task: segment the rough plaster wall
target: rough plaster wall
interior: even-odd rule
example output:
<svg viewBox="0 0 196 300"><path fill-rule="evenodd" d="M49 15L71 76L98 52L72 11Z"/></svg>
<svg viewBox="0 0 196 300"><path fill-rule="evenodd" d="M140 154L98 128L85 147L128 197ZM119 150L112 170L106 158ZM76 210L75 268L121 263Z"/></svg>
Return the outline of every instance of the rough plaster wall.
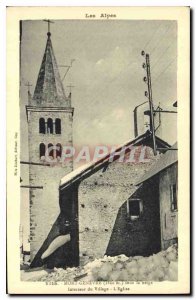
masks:
<svg viewBox="0 0 196 300"><path fill-rule="evenodd" d="M104 168L98 171L82 182L79 187L79 235L80 257L81 265L85 259L91 257L101 257L105 254L111 235L112 231L119 209L123 204L136 190L133 184L147 171L157 157L154 157L151 148L147 148L148 153L148 157L151 157L150 162L146 163L124 163L112 162L104 172Z"/></svg>
<svg viewBox="0 0 196 300"><path fill-rule="evenodd" d="M72 171L73 163L74 162L70 161L64 166L60 165L47 167L31 165L29 167L29 181L31 186L43 186L43 189L30 189L30 238L31 260L32 260L46 238L52 226L60 213L59 202L59 187L60 179L68 173ZM31 112L29 118L29 160L32 162L40 162L39 153L39 144L43 142L46 144L51 143L55 144L60 143L64 145L68 144L72 145L72 114L63 112ZM54 121L56 117L61 119L61 135L53 134L39 134L39 118L43 116L46 120L50 116Z"/></svg>
<svg viewBox="0 0 196 300"><path fill-rule="evenodd" d="M177 184L177 164L175 164L168 168L160 174L160 182L159 186L160 192L160 202L161 224L162 244L162 248L165 249L169 247L177 239L178 235L178 212L176 211L171 211L171 204L170 189L170 185Z"/></svg>

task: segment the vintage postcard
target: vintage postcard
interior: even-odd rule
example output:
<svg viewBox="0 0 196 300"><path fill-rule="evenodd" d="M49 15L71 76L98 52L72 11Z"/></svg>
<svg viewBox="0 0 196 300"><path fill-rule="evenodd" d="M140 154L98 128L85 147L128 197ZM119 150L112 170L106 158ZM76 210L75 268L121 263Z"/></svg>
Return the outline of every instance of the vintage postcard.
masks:
<svg viewBox="0 0 196 300"><path fill-rule="evenodd" d="M185 7L7 7L7 281L9 294L190 294L190 243L189 154L190 56L190 9Z"/></svg>

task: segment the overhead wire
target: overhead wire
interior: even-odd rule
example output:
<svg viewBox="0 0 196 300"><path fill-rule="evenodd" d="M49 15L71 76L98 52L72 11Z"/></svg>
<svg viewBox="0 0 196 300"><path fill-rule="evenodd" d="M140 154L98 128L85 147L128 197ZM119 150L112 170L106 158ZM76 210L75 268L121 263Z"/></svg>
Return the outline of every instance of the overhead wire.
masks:
<svg viewBox="0 0 196 300"><path fill-rule="evenodd" d="M167 64L165 68L163 70L155 79L154 81L153 79L153 83L155 83L162 75L163 74L164 74L166 70L170 67L171 64L172 66L172 62L173 64L176 59L176 57L175 57L168 63L170 64Z"/></svg>
<svg viewBox="0 0 196 300"><path fill-rule="evenodd" d="M153 39L156 34L160 28L162 24L160 23L158 27L155 30L150 38L147 42L144 47L144 49L148 46ZM110 84L120 77L124 71L123 69L121 72L107 83L105 84L105 88L107 88L108 84ZM92 101L96 99L96 96L91 99L91 104L95 102ZM131 63L133 62L131 62L127 64L127 68ZM121 88L117 91L121 91L122 87ZM136 96L136 92L135 90L135 94ZM134 90L131 91L134 92ZM103 88L102 91L103 93Z"/></svg>
<svg viewBox="0 0 196 300"><path fill-rule="evenodd" d="M99 94L103 94L110 84L115 81L121 77L124 71L124 69L113 78L108 82L106 83L104 89L103 87L101 91L99 91ZM156 35L156 34L159 30L161 28L162 24L160 24L153 33L151 37L147 42L144 47L144 50L150 43ZM173 62L170 62L166 67L158 76L155 80L154 82L163 74L170 65ZM96 100L97 100L97 96L95 96L91 98L91 104L93 105ZM164 33L165 35L169 30L170 26L169 24ZM135 88L136 89L132 89L132 94L133 92L136 96L137 89ZM121 86L118 90L119 93L123 88L123 86ZM157 47L157 45L153 48L153 53ZM131 62L127 64L127 68L131 63L133 62ZM166 50L171 46L172 45L169 45ZM86 124L84 125L86 125L85 127L88 125ZM120 100L119 98L119 100L118 103ZM157 65L157 62L156 63ZM81 127L81 124L80 125Z"/></svg>
<svg viewBox="0 0 196 300"><path fill-rule="evenodd" d="M145 48L147 48L147 47L150 43L156 34L157 32L160 28L162 24L160 22L160 25L156 28L151 37L148 41L143 48L145 52Z"/></svg>
<svg viewBox="0 0 196 300"><path fill-rule="evenodd" d="M156 28L151 37L147 42L148 43L146 43L144 48L146 48L152 40L158 31L162 24L160 22L160 25ZM107 85L110 84L120 77L124 71L123 69L121 72L107 83L105 84L105 88L107 88ZM96 99L96 95L95 97L91 98L91 103L93 103L93 100ZM128 65L127 63L127 67L132 63L131 61ZM103 92L103 89L102 90Z"/></svg>
<svg viewBox="0 0 196 300"><path fill-rule="evenodd" d="M150 52L150 55L152 55L154 51L159 47L157 46L161 43L159 42L162 42L162 39L159 40L159 41ZM165 35L166 35L166 34L169 30L171 28L172 24L171 25L169 24L166 29L164 33L162 34Z"/></svg>
<svg viewBox="0 0 196 300"><path fill-rule="evenodd" d="M160 63L160 58L162 58L163 60L163 58L166 54L169 48L173 45L174 45L175 41L173 41L165 48L167 49L164 49L161 53L158 58L152 66L151 71L154 70L155 66L159 63Z"/></svg>

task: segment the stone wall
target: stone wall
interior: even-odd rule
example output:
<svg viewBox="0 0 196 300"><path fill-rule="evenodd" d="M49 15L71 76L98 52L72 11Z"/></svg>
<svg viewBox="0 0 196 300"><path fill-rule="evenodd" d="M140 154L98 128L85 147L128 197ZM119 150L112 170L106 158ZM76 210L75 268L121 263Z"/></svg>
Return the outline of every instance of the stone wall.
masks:
<svg viewBox="0 0 196 300"><path fill-rule="evenodd" d="M125 230L129 232L130 219L126 225L127 213L126 204L127 200L136 190L134 184L151 166L158 157L153 157L152 149L148 147L147 149L150 160L149 162L141 163L121 163L116 161L101 169L81 182L79 186L79 236L80 258L80 262L81 264L90 258L98 258L103 256L107 251L111 237L114 232L115 223L118 218L119 223L115 231L125 228L118 234L122 235L126 234ZM120 243L124 243L126 239L122 239L121 241L117 241L118 247L112 254L114 255L126 248Z"/></svg>
<svg viewBox="0 0 196 300"><path fill-rule="evenodd" d="M59 203L59 187L60 179L68 173L72 171L73 167L73 163L71 159L64 167L60 163L56 166L45 166L29 165L29 182L30 186L42 186L44 189L30 189L30 242L31 260L32 260L46 238L52 226L56 220L60 212ZM62 146L67 144L72 145L72 112L48 112L44 111L40 108L40 112L34 111L29 112L28 124L29 132L29 161L42 163L41 162L39 154L39 146L41 142L46 144L51 143L55 145L59 142ZM54 121L56 117L61 119L61 134L39 134L39 118L42 117L46 119L51 117Z"/></svg>

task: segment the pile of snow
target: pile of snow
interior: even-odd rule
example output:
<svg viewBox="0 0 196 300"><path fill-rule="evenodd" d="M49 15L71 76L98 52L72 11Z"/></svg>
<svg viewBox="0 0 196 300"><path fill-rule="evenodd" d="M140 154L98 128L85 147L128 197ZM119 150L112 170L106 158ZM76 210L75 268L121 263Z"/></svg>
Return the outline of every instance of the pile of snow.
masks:
<svg viewBox="0 0 196 300"><path fill-rule="evenodd" d="M41 281L75 281L79 280L84 281L143 281L162 281L166 280L171 281L177 281L178 277L178 260L177 245L175 244L170 247L166 250L153 255L148 257L137 256L133 257L126 257L125 255L121 255L113 257L108 256L104 256L103 259L97 259L87 264L82 268L53 269L55 271L41 278Z"/></svg>
<svg viewBox="0 0 196 300"><path fill-rule="evenodd" d="M39 281L48 281L46 282L53 281L66 281L73 282L77 276L77 274L80 274L81 270L80 268L69 268L65 269L61 268L54 268L54 270L53 272L49 272L46 276L42 277Z"/></svg>
<svg viewBox="0 0 196 300"><path fill-rule="evenodd" d="M88 275L88 280L97 281L143 281L141 280L150 281L164 281L162 280L177 281L178 272L177 249L177 245L173 245L165 251L162 251L149 257L144 257L140 256L130 257L129 258L124 255L120 255L115 257L109 257L105 256L103 260L96 260L92 262L87 264L84 268Z"/></svg>
<svg viewBox="0 0 196 300"><path fill-rule="evenodd" d="M48 272L46 270L42 270L32 271L32 272L28 270L21 270L21 280L24 281L40 281L43 277L47 276Z"/></svg>

